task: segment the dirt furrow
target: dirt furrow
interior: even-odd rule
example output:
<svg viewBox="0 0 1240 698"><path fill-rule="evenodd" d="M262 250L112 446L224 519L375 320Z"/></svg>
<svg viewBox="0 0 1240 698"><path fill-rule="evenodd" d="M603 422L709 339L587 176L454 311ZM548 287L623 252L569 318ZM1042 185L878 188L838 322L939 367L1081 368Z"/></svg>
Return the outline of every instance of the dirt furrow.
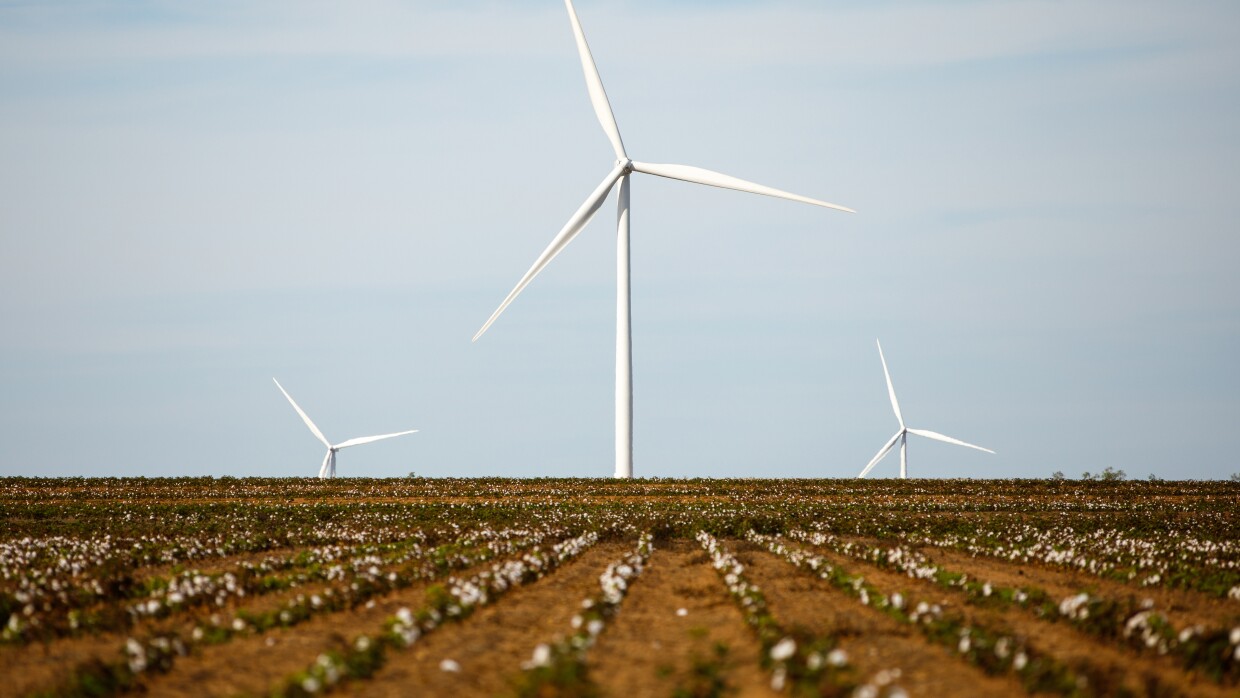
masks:
<svg viewBox="0 0 1240 698"><path fill-rule="evenodd" d="M865 682L885 671L889 677L900 671L893 682L905 689L909 696L955 696L959 697L1006 696L1026 693L1013 677L990 676L961 660L946 648L926 642L916 630L861 604L824 581L797 570L788 563L748 542L729 540L728 545L746 567L746 575L764 591L771 611L784 627L801 626L815 635L833 635L840 639L840 647L848 653L849 661L858 671L858 679Z"/></svg>
<svg viewBox="0 0 1240 698"><path fill-rule="evenodd" d="M141 582L152 578L168 576L180 570L195 570L204 574L210 574L241 570L243 563L258 564L267 559L280 560L296 556L299 552L323 547L318 545L305 545L297 547L275 547L260 551L236 553L219 556L211 556L169 563L157 563L134 566L133 576L136 581Z"/></svg>
<svg viewBox="0 0 1240 698"><path fill-rule="evenodd" d="M226 644L206 647L192 656L181 659L170 674L153 678L147 686L148 695L166 697L260 695L268 694L294 672L305 669L321 653L342 648L358 634L373 634L402 607L416 609L422 606L426 590L448 576L420 581L404 589L378 597L357 608L324 615L292 627L274 629L264 634L237 638ZM456 577L468 577L492 566L496 562L492 560L452 573Z"/></svg>
<svg viewBox="0 0 1240 698"><path fill-rule="evenodd" d="M1235 689L1222 687L1201 676L1185 672L1173 658L1139 653L1111 642L1086 635L1067 624L1036 618L1023 609L982 608L970 605L965 595L938 586L926 580L916 580L899 573L815 547L815 552L851 573L864 575L865 579L887 594L899 591L904 595L906 604L911 605L924 601L963 614L968 623L1001 630L1026 640L1030 647L1073 668L1091 667L1106 680L1107 686L1093 686L1094 691L1101 695L1153 696L1165 694L1165 687L1173 687L1186 695L1217 697L1235 696Z"/></svg>
<svg viewBox="0 0 1240 698"><path fill-rule="evenodd" d="M770 696L769 677L760 669L760 647L699 546L690 541L667 541L659 544L617 615L588 654L587 665L590 678L608 696L670 696L679 688L693 692L692 688L727 687L737 696Z"/></svg>
<svg viewBox="0 0 1240 698"><path fill-rule="evenodd" d="M142 620L127 630L63 638L47 643L30 643L25 645L0 647L0 675L15 677L8 686L0 687L0 694L11 687L19 695L54 685L63 679L67 670L92 661L112 662L122 658L121 649L128 638L138 638L166 632L177 632L187 635L197 624L215 614L225 626L240 612L260 613L265 610L281 607L300 594L307 596L324 591L332 586L322 581L267 594L231 597L225 607L201 607L178 612L166 618ZM135 603L127 598L123 603Z"/></svg>
<svg viewBox="0 0 1240 698"><path fill-rule="evenodd" d="M979 556L939 547L923 546L916 548L935 564L951 571L969 574L971 578L1016 588L1035 586L1053 595L1062 598L1087 590L1110 598L1120 599L1130 597L1153 600L1154 606L1178 627L1200 624L1206 627L1232 627L1240 624L1240 606L1233 601L1186 590L1165 588L1161 586L1141 587L1103 578L1084 572L1041 565L1023 564L987 556Z"/></svg>
<svg viewBox="0 0 1240 698"><path fill-rule="evenodd" d="M404 651L390 654L387 663L371 679L347 683L340 692L345 695L382 696L438 695L447 696L493 696L509 690L510 678L530 656L535 645L569 633L571 618L579 608L580 601L596 592L600 576L609 564L631 550L631 541L598 544L546 577L531 584L513 589L490 605L480 608L462 622L445 624ZM358 633L373 633L380 626L376 623L366 628L357 627L349 638ZM446 660L455 662L459 671L445 671L440 665Z"/></svg>

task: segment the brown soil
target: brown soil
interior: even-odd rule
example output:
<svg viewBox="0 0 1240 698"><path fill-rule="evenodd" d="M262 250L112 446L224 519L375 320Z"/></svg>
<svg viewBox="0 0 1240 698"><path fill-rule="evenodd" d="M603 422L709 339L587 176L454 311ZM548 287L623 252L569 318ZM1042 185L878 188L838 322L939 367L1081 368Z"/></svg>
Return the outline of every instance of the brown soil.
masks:
<svg viewBox="0 0 1240 698"><path fill-rule="evenodd" d="M299 594L321 593L329 585L317 583L260 596L234 597L226 607L199 607L174 614L166 618L142 621L125 631L65 638L49 643L38 643L0 648L0 675L16 677L10 681L0 682L0 697L11 689L18 695L56 685L65 678L66 671L90 661L114 662L122 658L122 648L127 638L143 638L160 632L177 631L187 635L198 622L216 613L224 624L230 623L237 611L260 612L267 609L280 607Z"/></svg>
<svg viewBox="0 0 1240 698"><path fill-rule="evenodd" d="M1025 689L1013 678L989 676L961 660L946 648L926 642L916 630L861 604L854 598L752 544L730 540L726 545L746 567L745 574L763 590L772 613L785 628L800 626L818 636L834 635L840 639L839 646L845 650L861 681L868 681L881 671L899 669L900 677L894 681L912 696L1005 696L1023 694Z"/></svg>
<svg viewBox="0 0 1240 698"><path fill-rule="evenodd" d="M125 639L125 635L108 634L64 639L48 644L40 643L0 648L0 676L6 677L0 683L0 696L16 696L51 687L63 680L68 670L82 663L100 658L110 661L121 659L121 648Z"/></svg>
<svg viewBox="0 0 1240 698"><path fill-rule="evenodd" d="M653 554L646 569L630 591L619 612L589 654L587 664L590 678L609 696L669 696L677 687L687 688L710 680L693 669L714 663L723 682L738 696L770 696L769 678L760 668L760 647L701 548L691 541L666 541ZM718 644L727 648L726 654L718 658L715 648ZM687 611L683 617L676 614L679 608Z"/></svg>
<svg viewBox="0 0 1240 698"><path fill-rule="evenodd" d="M1164 695L1235 696L1234 689L1225 689L1200 676L1185 672L1174 658L1138 653L1109 641L1096 639L1084 634L1067 624L1038 619L1024 609L991 609L969 605L967 596L957 591L944 589L927 580L919 580L863 562L816 548L824 557L852 574L862 574L867 582L886 594L900 591L910 606L922 601L939 604L950 613L959 613L970 623L1023 638L1033 650L1050 656L1070 667L1090 667L1104 675L1107 686L1098 691L1104 696L1126 691L1131 696Z"/></svg>
<svg viewBox="0 0 1240 698"><path fill-rule="evenodd" d="M423 605L425 590L441 580L435 579L417 583L405 589L373 600L373 604L322 616L291 628L274 629L264 635L239 638L222 645L204 648L193 656L181 659L169 675L154 678L146 688L151 696L263 695L280 685L289 675L307 668L323 652L342 649L359 634L375 635L382 630L383 623L404 606L415 611ZM453 573L458 577L467 577L490 567L495 560Z"/></svg>
<svg viewBox="0 0 1240 698"><path fill-rule="evenodd" d="M967 573L971 578L1011 587L1037 587L1060 599L1084 591L1116 599L1131 597L1139 600L1150 599L1154 601L1154 608L1168 617L1178 627L1200 624L1206 627L1233 627L1240 624L1240 603L1187 590L1152 587L1144 588L1106 579L1080 571L1040 565L1014 563L984 556L973 557L967 553L940 548L924 547L919 550L936 564L951 571Z"/></svg>
<svg viewBox="0 0 1240 698"><path fill-rule="evenodd" d="M520 670L520 663L529 659L535 646L571 633L571 618L580 609L580 601L597 593L599 577L608 565L634 548L633 542L599 544L546 577L532 584L511 590L493 604L480 609L463 622L444 625L405 651L390 655L388 662L373 678L346 685L344 693L369 696L492 696L510 691L510 678ZM460 672L442 671L439 664L447 658L459 663Z"/></svg>
<svg viewBox="0 0 1240 698"><path fill-rule="evenodd" d="M182 561L176 563L141 566L135 568L134 579L140 582L155 577L172 575L173 570L196 570L205 574L211 574L229 571L239 571L241 564L246 562L256 564L268 558L279 559L295 556L301 549L278 547L259 552L252 552Z"/></svg>

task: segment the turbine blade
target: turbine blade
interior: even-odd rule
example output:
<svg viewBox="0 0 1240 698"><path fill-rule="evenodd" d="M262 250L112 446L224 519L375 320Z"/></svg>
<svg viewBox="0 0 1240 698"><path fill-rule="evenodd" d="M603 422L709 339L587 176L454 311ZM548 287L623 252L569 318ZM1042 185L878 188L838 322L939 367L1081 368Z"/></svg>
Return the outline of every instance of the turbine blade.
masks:
<svg viewBox="0 0 1240 698"><path fill-rule="evenodd" d="M948 443L971 448L994 454L995 452L989 449L948 437L939 433L927 430L908 428L909 432L932 439Z"/></svg>
<svg viewBox="0 0 1240 698"><path fill-rule="evenodd" d="M394 433L374 436L360 437L348 440L335 446L336 450L386 439L417 432L417 429Z"/></svg>
<svg viewBox="0 0 1240 698"><path fill-rule="evenodd" d="M331 447L331 445L322 433L307 415L283 388L273 376L273 380L279 389L294 408L315 436L326 446Z"/></svg>
<svg viewBox="0 0 1240 698"><path fill-rule="evenodd" d="M864 478L891 450L903 432L898 432L893 436L867 465L857 477Z"/></svg>
<svg viewBox="0 0 1240 698"><path fill-rule="evenodd" d="M881 347L881 343L876 340L886 380L890 400L895 414L902 429L905 427L902 416L894 390L893 383L892 383Z"/></svg>
<svg viewBox="0 0 1240 698"><path fill-rule="evenodd" d="M573 215L518 283L473 338L472 342L480 338L502 313L543 268L549 264L589 222L623 172L623 167L618 163Z"/></svg>
<svg viewBox="0 0 1240 698"><path fill-rule="evenodd" d="M685 181L769 196L825 207L851 213L856 213L852 209L834 204L806 197L750 182L712 171L690 166L670 164L656 164L632 162L633 169L640 172Z"/></svg>
<svg viewBox="0 0 1240 698"><path fill-rule="evenodd" d="M627 158L617 124L591 52L571 0L565 1L575 38L590 99L599 122L611 143L618 159L623 160Z"/></svg>

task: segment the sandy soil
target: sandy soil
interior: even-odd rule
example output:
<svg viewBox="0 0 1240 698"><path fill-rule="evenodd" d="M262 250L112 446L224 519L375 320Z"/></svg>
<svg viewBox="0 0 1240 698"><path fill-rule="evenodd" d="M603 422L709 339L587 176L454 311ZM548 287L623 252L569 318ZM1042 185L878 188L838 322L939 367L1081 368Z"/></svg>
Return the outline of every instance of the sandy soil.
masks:
<svg viewBox="0 0 1240 698"><path fill-rule="evenodd" d="M668 541L660 544L638 582L633 586L620 611L588 656L587 664L590 677L608 696L670 696L679 687L691 694L693 687L711 680L694 671L695 664L704 667L716 663L719 679L735 696L771 696L768 677L759 665L760 646L699 546L691 541ZM722 658L715 653L717 644L727 648Z"/></svg>
<svg viewBox="0 0 1240 698"><path fill-rule="evenodd" d="M949 570L963 572L979 580L1012 587L1035 586L1061 598L1084 591L1114 599L1130 597L1139 600L1150 599L1154 601L1156 610L1166 615L1178 627L1198 624L1208 627L1233 627L1240 624L1240 605L1234 601L1210 596L1189 590L1148 587L1144 588L1098 577L1084 572L1043 565L1024 565L984 556L974 557L966 553L940 548L925 547L920 549L931 561Z"/></svg>
<svg viewBox="0 0 1240 698"><path fill-rule="evenodd" d="M867 581L886 594L899 591L910 605L920 602L938 603L951 612L960 613L971 623L1024 638L1032 649L1053 657L1071 667L1090 667L1103 676L1106 684L1103 695L1124 691L1133 696L1178 695L1235 696L1235 688L1221 687L1202 677L1186 673L1173 658L1140 653L1082 633L1069 624L1040 619L1024 609L1006 609L980 608L969 604L967 596L955 590L944 589L926 580L918 580L853 559L817 549L827 559L854 574L862 574Z"/></svg>
<svg viewBox="0 0 1240 698"><path fill-rule="evenodd" d="M913 696L1005 696L1023 694L1024 690L1016 680L1008 677L992 677L961 661L945 648L927 643L917 631L865 606L827 583L797 569L787 562L748 543L730 540L727 545L746 566L746 575L764 591L773 615L786 627L800 626L817 635L834 635L841 638L840 647L846 651L861 680L866 681L882 671L900 670L900 678L895 682Z"/></svg>
<svg viewBox="0 0 1240 698"><path fill-rule="evenodd" d="M567 634L571 631L571 619L580 607L580 601L597 593L600 576L610 563L619 559L634 547L634 543L600 543L537 582L511 590L492 604L477 611L463 622L445 625L420 640L406 651L392 654L387 664L373 678L348 685L342 694L366 696L492 696L502 694L510 689L512 677L519 672L521 662L528 660L537 645ZM441 670L441 661L451 659L461 668L455 672Z"/></svg>

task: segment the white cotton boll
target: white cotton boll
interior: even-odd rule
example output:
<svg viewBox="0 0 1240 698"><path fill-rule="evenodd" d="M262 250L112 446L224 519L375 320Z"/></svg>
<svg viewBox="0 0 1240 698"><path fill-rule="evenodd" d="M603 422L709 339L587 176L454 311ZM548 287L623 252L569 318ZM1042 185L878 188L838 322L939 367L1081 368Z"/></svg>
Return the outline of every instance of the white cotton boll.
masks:
<svg viewBox="0 0 1240 698"><path fill-rule="evenodd" d="M794 656L796 651L796 642L791 638L785 638L770 649L770 656L772 660L782 662Z"/></svg>
<svg viewBox="0 0 1240 698"><path fill-rule="evenodd" d="M544 643L537 645L533 652L531 660L529 664L531 668L538 667L546 667L550 665L551 655L550 646Z"/></svg>
<svg viewBox="0 0 1240 698"><path fill-rule="evenodd" d="M459 673L461 669L460 665L455 660L445 658L441 661L439 665L440 670L444 672L455 673Z"/></svg>
<svg viewBox="0 0 1240 698"><path fill-rule="evenodd" d="M598 619L593 619L587 625L587 630L591 636L597 636L603 630L604 622Z"/></svg>
<svg viewBox="0 0 1240 698"><path fill-rule="evenodd" d="M677 609L676 614L678 617L682 617L687 616L688 612L687 609L682 607L682 608Z"/></svg>
<svg viewBox="0 0 1240 698"><path fill-rule="evenodd" d="M1023 670L1027 664L1028 659L1024 652L1018 652L1015 657L1012 665L1014 670L1019 671Z"/></svg>
<svg viewBox="0 0 1240 698"><path fill-rule="evenodd" d="M848 656L845 650L837 648L831 651L827 656L827 662L830 666L837 667L844 666L848 660Z"/></svg>
<svg viewBox="0 0 1240 698"><path fill-rule="evenodd" d="M773 671L771 682L771 689L775 692L781 692L785 686L786 680L786 670L782 666Z"/></svg>

